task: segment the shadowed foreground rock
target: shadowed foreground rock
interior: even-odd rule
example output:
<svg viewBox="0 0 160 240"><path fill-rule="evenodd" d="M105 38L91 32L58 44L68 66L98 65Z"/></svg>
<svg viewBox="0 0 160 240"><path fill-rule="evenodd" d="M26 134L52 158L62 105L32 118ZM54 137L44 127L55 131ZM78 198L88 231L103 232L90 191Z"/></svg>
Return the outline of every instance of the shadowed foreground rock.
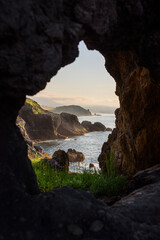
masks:
<svg viewBox="0 0 160 240"><path fill-rule="evenodd" d="M160 220L160 207L159 203L160 195L160 181L154 183L138 189L122 199L111 207L109 207L100 201L95 199L90 193L80 190L74 190L68 187L59 188L49 193L36 195L32 197L21 190L13 173L9 170L7 166L3 164L0 169L0 181L3 186L7 186L7 188L0 188L0 211L1 213L0 217L1 225L0 238L3 239L27 240L34 239L68 239L90 239L95 240L99 239L103 240L107 239L112 240L123 240L125 239L132 240L140 239L147 240L153 239L158 240L160 232L159 224ZM4 171L8 171L8 177L4 176ZM8 199L7 201L3 201L3 199Z"/></svg>
<svg viewBox="0 0 160 240"><path fill-rule="evenodd" d="M56 150L58 151L55 151L52 157L53 158L48 159L50 158L45 158L44 161L45 164L49 164L54 170L59 171L67 171L68 173L69 169L69 159L68 155L65 151L61 150Z"/></svg>

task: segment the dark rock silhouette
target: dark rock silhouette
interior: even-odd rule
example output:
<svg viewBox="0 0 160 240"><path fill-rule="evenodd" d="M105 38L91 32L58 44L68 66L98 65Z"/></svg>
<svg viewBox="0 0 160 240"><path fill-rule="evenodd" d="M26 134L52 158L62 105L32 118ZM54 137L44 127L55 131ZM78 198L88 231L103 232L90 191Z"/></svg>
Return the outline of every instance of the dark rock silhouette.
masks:
<svg viewBox="0 0 160 240"><path fill-rule="evenodd" d="M78 55L78 45L81 40L85 41L88 49L97 50L104 56L106 68L116 81L116 93L119 97L120 103L120 109L117 113L116 125L117 129L117 137L114 142L113 150L117 152L120 162L120 170L131 175L140 170L159 163L160 149L160 116L159 112L160 98L160 91L159 87L160 77L159 63L160 59L160 34L159 25L160 19L158 2L147 0L124 1L100 0L90 0L72 1L60 0L56 1L44 0L35 1L31 0L15 1L7 1L1 0L0 5L0 100L1 117L0 132L1 139L0 150L1 154L0 165L0 220L1 232L0 239L75 239L78 235L83 239L138 239L159 239L160 231L159 225L160 219L160 181L147 185L110 207L95 199L90 193L79 190L75 190L68 188L61 188L46 194L40 194L35 175L27 155L27 146L15 122L20 109L24 104L26 95L33 95L45 88L46 84L58 71L62 67L73 62Z"/></svg>
<svg viewBox="0 0 160 240"><path fill-rule="evenodd" d="M128 187L128 193L134 192L133 191L148 185L153 184L159 181L160 173L160 164L158 164L153 167L140 171L136 174L135 174L130 183Z"/></svg>

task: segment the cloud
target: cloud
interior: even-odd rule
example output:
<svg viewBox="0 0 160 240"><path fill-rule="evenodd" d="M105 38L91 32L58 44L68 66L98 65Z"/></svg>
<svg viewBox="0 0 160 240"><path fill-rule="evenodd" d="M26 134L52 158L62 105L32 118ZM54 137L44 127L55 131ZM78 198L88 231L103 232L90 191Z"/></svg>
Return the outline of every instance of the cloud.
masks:
<svg viewBox="0 0 160 240"><path fill-rule="evenodd" d="M119 103L118 98L110 98L100 99L91 97L81 96L70 96L66 95L61 96L61 95L56 93L52 91L41 91L36 95L32 97L29 97L37 101L39 104L49 106L54 107L62 105L72 105L70 104L85 106L91 105L92 106L96 105L103 106L111 106L118 107L119 105Z"/></svg>

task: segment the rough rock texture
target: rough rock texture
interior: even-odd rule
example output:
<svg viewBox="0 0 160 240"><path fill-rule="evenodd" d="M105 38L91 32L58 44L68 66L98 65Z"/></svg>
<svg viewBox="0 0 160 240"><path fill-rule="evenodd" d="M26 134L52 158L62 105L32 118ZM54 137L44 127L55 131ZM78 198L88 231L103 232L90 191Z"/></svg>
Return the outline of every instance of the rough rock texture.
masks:
<svg viewBox="0 0 160 240"><path fill-rule="evenodd" d="M108 141L109 149L112 145L116 158L118 167L122 172L129 174L133 174L138 170L143 169L159 162L159 155L160 147L159 149L160 142L160 90L159 86L154 83L150 76L149 72L146 68L137 66L137 63L134 62L133 56L126 57L125 55L122 62L121 57L123 56L115 56L115 59L119 59L119 63L122 63L119 70L122 75L120 78L123 79L123 83L120 86L118 81L117 84L117 88L116 92L120 99L121 107L119 110L116 110L116 119L117 137L112 141ZM131 72L127 70L126 64L133 68ZM124 76L122 73L124 70ZM113 135L112 139L115 137Z"/></svg>
<svg viewBox="0 0 160 240"><path fill-rule="evenodd" d="M5 239L25 240L32 239L82 239L84 240L89 239L96 240L101 239L122 240L126 239L130 240L142 240L159 239L160 229L159 230L160 214L160 208L159 204L160 192L160 181L141 188L133 192L129 195L125 197L111 207L106 205L100 201L95 199L91 193L80 190L74 190L68 187L60 188L48 193L35 196L31 196L22 191L21 187L17 183L13 174L9 171L7 181L8 185L8 189L4 188L0 188L0 193L3 198L10 197L6 202L2 201L0 208L1 213L0 217L1 227L0 238ZM0 169L0 178L1 184L6 184L6 181L4 177L4 171L7 166L3 164ZM5 210L6 218L2 214ZM8 197L8 190L10 194Z"/></svg>
<svg viewBox="0 0 160 240"><path fill-rule="evenodd" d="M102 123L98 122L93 123L93 124L89 121L84 121L80 124L85 128L86 128L88 132L97 131L106 131L107 129L106 128Z"/></svg>
<svg viewBox="0 0 160 240"><path fill-rule="evenodd" d="M45 110L41 108L39 104L32 100L28 99L27 100L25 104L19 111L19 115L25 122L25 129L28 135L28 136L31 140L38 141L50 140L69 137L70 136L81 135L87 132L85 128L80 124L77 117L71 114L63 113L59 115Z"/></svg>
<svg viewBox="0 0 160 240"><path fill-rule="evenodd" d="M0 107L1 111L0 126L1 143L0 148L0 211L1 239L61 239L76 239L78 234L83 239L144 239L158 239L160 234L159 224L160 210L159 204L160 190L159 182L144 187L112 208L107 207L97 201L89 194L79 190L75 191L70 189L60 189L47 194L38 194L39 191L31 164L27 156L27 148L18 128L15 123L18 112L25 102L25 96L34 94L43 89L51 77L55 75L60 68L74 61L78 54L78 44L83 38L89 49L96 49L105 57L107 70L115 79L117 86L116 92L120 100L120 108L117 126L117 141L118 150L122 155L121 161L122 171L132 174L138 170L158 163L160 154L159 126L160 122L159 106L160 102L160 34L159 25L160 19L158 2L149 0L80 0L26 0L20 1L0 0Z"/></svg>
<svg viewBox="0 0 160 240"><path fill-rule="evenodd" d="M61 150L56 150L58 151L55 151L51 159L47 158L44 159L44 163L49 164L54 170L59 171L67 171L68 173L69 169L69 159L68 155L65 151Z"/></svg>
<svg viewBox="0 0 160 240"><path fill-rule="evenodd" d="M158 182L160 178L160 164L159 164L152 167L138 172L138 173L134 175L128 187L127 193L128 191L128 193L132 192L137 189L144 187L144 186Z"/></svg>
<svg viewBox="0 0 160 240"><path fill-rule="evenodd" d="M28 151L28 157L31 159L36 157L36 156L44 158L47 157L49 157L49 154L43 152L43 148L40 146L36 145L36 143L30 139L26 131L25 126L26 123L25 122L20 116L18 116L16 121L16 125L18 126L23 137L27 145Z"/></svg>
<svg viewBox="0 0 160 240"><path fill-rule="evenodd" d="M68 154L69 162L81 162L85 160L85 157L83 153L81 152L79 152L74 149L68 149L67 154Z"/></svg>
<svg viewBox="0 0 160 240"><path fill-rule="evenodd" d="M59 134L62 134L69 137L77 135L82 135L88 131L80 124L80 123L77 117L77 116L71 114L65 113L61 113L60 115L61 119L61 123L58 128L57 130Z"/></svg>
<svg viewBox="0 0 160 240"><path fill-rule="evenodd" d="M121 153L122 170L131 174L138 170L154 164L158 162L159 151L159 101L160 103L159 77L160 73L159 68L159 42L160 38L159 29L159 16L156 5L149 0L144 1L140 0L126 2L122 0L118 1L104 0L72 1L68 2L64 0L44 3L43 0L37 3L30 1L10 5L3 0L1 3L1 9L2 13L0 18L1 26L0 30L1 42L0 61L1 83L1 102L10 101L11 105L16 104L14 114L24 100L25 94L34 94L45 87L47 81L63 66L72 62L78 55L78 43L83 38L89 49L95 49L102 53L106 60L106 67L109 72L115 79L117 84L117 88L116 92L120 99L121 111L119 120L118 149ZM156 130L157 134L152 134Z"/></svg>

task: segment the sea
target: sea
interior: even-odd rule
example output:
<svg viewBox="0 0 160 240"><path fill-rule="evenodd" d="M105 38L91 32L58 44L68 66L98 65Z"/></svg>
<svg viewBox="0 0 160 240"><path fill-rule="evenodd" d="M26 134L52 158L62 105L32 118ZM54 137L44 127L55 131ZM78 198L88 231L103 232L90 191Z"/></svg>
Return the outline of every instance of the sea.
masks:
<svg viewBox="0 0 160 240"><path fill-rule="evenodd" d="M98 158L99 154L100 154L103 143L107 141L108 137L108 135L112 132L108 131L104 131L106 132L92 132L84 134L85 135L70 137L71 138L53 140L41 142L38 144L42 147L44 152L46 152L52 156L54 152L60 149L65 151L67 152L69 148L75 149L77 151L81 152L85 155L85 159L83 162L79 163L75 162L76 163L70 163L69 166L69 170L72 172L83 172L84 169L89 169L89 163L93 163L95 167L95 169L99 170ZM93 123L96 122L100 122L105 125L105 126L113 129L115 126L115 115L113 114L96 114L98 115L88 116L78 117L80 123L81 122L85 120L89 121Z"/></svg>

